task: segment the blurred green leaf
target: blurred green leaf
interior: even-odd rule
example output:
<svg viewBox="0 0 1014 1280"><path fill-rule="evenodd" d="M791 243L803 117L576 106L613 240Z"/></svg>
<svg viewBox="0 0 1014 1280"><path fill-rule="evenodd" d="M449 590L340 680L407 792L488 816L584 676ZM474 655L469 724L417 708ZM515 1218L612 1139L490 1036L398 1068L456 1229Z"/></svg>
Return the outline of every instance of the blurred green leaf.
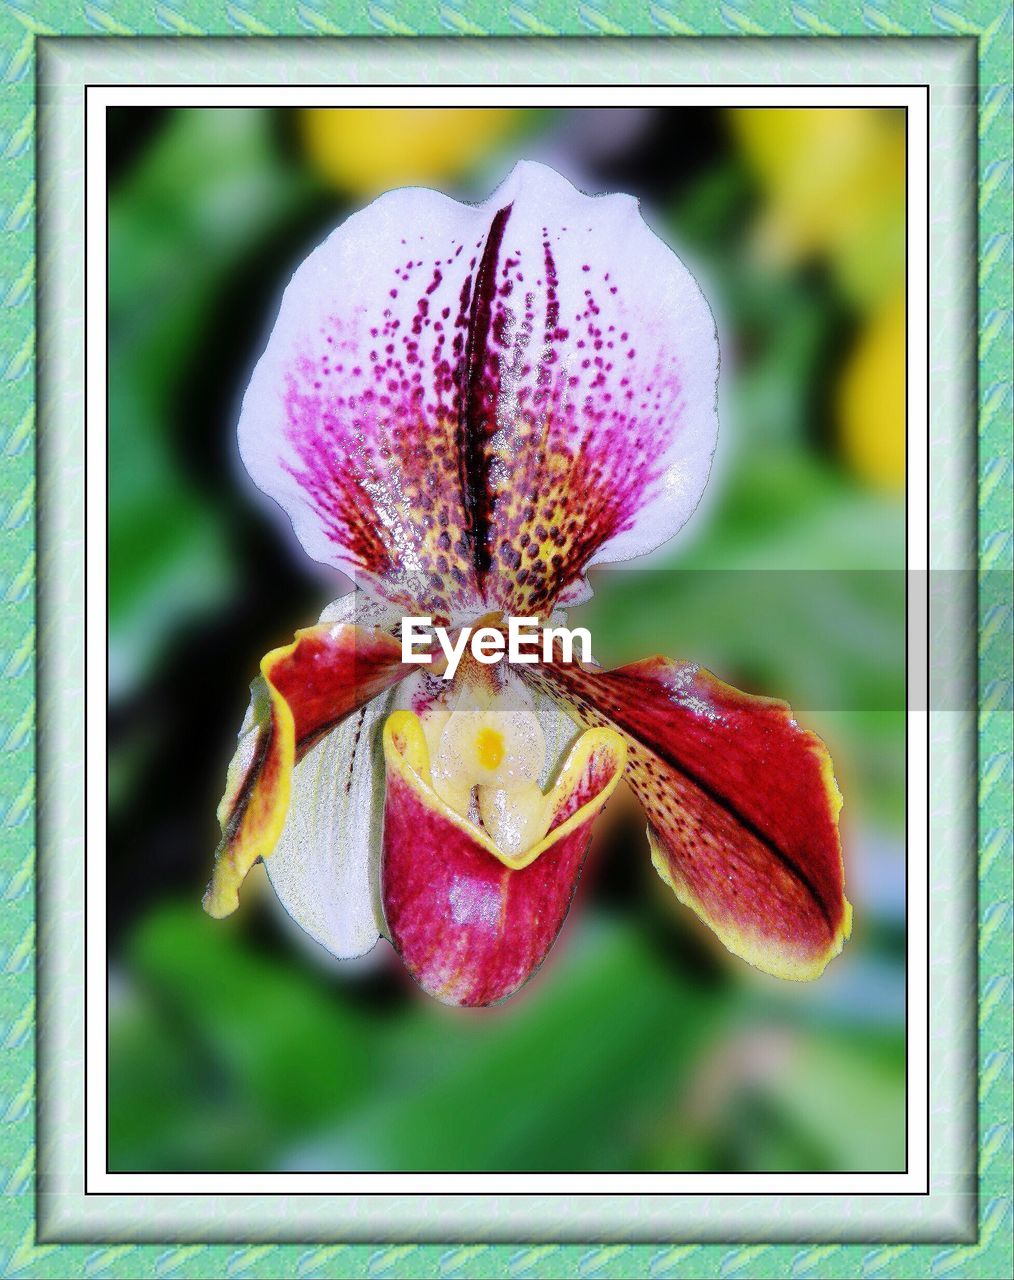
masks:
<svg viewBox="0 0 1014 1280"><path fill-rule="evenodd" d="M391 1168L496 1170L619 1169L636 1167L636 1139L647 1116L678 1095L690 1055L713 1031L724 1007L723 997L699 990L661 966L640 937L627 926L585 918L579 936L562 940L563 953L551 955L544 974L515 1002L477 1015L418 1006L402 1022L390 1051L394 1073L366 1107L340 1127L317 1150L339 1149L348 1158Z"/></svg>
<svg viewBox="0 0 1014 1280"><path fill-rule="evenodd" d="M868 1031L837 1032L755 1022L748 1011L740 1016L738 1028L715 1048L708 1048L696 1060L687 1085L683 1109L658 1126L648 1137L646 1163L655 1170L671 1169L683 1160L697 1168L747 1172L820 1171L897 1171L905 1165L905 1084L902 1039Z"/></svg>
<svg viewBox="0 0 1014 1280"><path fill-rule="evenodd" d="M790 1054L784 1068L764 1087L767 1099L788 1124L807 1135L810 1142L832 1155L835 1167L844 1171L903 1170L905 1165L905 1096L903 1066L898 1047L886 1046L871 1036L826 1036L820 1040L811 1033L804 1036L796 1052Z"/></svg>
<svg viewBox="0 0 1014 1280"><path fill-rule="evenodd" d="M200 490L186 470L180 454L179 386L225 278L264 235L307 199L311 181L283 163L272 140L272 114L265 110L189 110L174 111L135 167L109 194L109 472L108 476L110 672L112 696L132 686L147 670L171 626L228 597L233 580L228 535L213 495Z"/></svg>
<svg viewBox="0 0 1014 1280"><path fill-rule="evenodd" d="M159 1132L149 1133L137 1122L159 1081L180 1077L159 1102L159 1124L172 1125L172 1150L201 1168L271 1166L277 1162L279 1135L299 1133L349 1107L368 1092L379 1048L373 1023L326 988L297 951L280 963L260 954L245 941L237 921L216 922L203 915L197 902L166 906L151 914L137 931L126 954L137 997L111 1009L110 1133L124 1144L111 1150L116 1167L141 1167L161 1149Z"/></svg>
<svg viewBox="0 0 1014 1280"><path fill-rule="evenodd" d="M860 489L835 469L799 446L757 447L753 440L739 439L729 448L737 462L727 474L716 474L715 507L705 511L703 527L679 558L681 568L727 568L781 571L805 569L817 571L852 570L898 572L904 568L904 509L898 501Z"/></svg>
<svg viewBox="0 0 1014 1280"><path fill-rule="evenodd" d="M269 961L252 949L233 922L211 922L189 904L158 909L137 932L126 956L134 976L131 997L112 1002L110 1130L114 1168L142 1168L167 1159L197 1168L270 1167L329 1169L478 1169L633 1168L649 1116L678 1097L690 1056L713 1034L729 1004L721 992L699 989L662 965L632 929L588 918L516 1003L484 1011L448 1010L413 991L409 1008L393 1020L352 1006L339 969L332 987L298 957ZM152 1107L159 1113L153 1126L144 1119Z"/></svg>

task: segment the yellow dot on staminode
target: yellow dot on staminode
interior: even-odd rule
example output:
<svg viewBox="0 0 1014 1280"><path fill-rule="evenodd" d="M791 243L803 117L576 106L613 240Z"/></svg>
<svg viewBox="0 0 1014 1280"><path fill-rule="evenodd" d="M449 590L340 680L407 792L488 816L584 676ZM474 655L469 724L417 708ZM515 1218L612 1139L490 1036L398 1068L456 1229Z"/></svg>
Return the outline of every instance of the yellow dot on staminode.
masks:
<svg viewBox="0 0 1014 1280"><path fill-rule="evenodd" d="M493 770L502 762L505 752L505 746L503 736L498 730L488 727L483 727L479 732L476 738L476 753L478 760L482 767L488 770Z"/></svg>

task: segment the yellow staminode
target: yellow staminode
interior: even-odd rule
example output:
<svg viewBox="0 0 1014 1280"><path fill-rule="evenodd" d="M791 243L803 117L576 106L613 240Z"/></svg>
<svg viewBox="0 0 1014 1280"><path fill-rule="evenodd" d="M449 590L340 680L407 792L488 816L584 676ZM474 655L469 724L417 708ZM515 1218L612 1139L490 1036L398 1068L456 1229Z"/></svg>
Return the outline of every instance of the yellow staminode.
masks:
<svg viewBox="0 0 1014 1280"><path fill-rule="evenodd" d="M516 856L538 842L546 833L552 816L549 804L539 784L547 754L544 734L529 698L515 687L509 698L480 683L469 681L449 712L440 710L424 718L423 728L429 748L432 785L442 800L458 813L467 818L476 804L487 832L503 852Z"/></svg>
<svg viewBox="0 0 1014 1280"><path fill-rule="evenodd" d="M429 807L441 812L445 819L462 830L509 869L521 870L599 810L622 777L627 750L621 735L608 728L593 728L582 733L573 745L549 792L544 794L536 781L503 785L503 778L477 785L466 775L442 778L432 763L424 723L411 711L399 710L387 718L384 731L384 748L388 775L398 774ZM580 784L591 759L596 754L606 780L598 791L557 827L549 828L567 799ZM477 800L481 825L471 820L473 791Z"/></svg>
<svg viewBox="0 0 1014 1280"><path fill-rule="evenodd" d="M503 760L505 752L504 735L497 729L487 725L482 727L476 737L476 756L484 769L495 770Z"/></svg>

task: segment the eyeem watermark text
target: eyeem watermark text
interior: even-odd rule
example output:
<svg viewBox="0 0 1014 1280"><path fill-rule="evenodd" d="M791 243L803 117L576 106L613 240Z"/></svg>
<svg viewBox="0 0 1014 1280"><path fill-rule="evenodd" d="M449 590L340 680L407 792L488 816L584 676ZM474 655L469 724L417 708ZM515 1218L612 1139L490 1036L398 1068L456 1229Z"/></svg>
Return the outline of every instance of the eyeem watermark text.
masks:
<svg viewBox="0 0 1014 1280"><path fill-rule="evenodd" d="M468 626L458 629L452 638L452 632L440 625L433 626L430 616L402 618L402 661L406 663L431 664L434 659L433 649L416 652L424 645L431 646L434 636L447 661L443 679L453 678L466 648L470 647L471 654L480 664L491 665L505 659L510 663L533 664L539 661L549 662L554 659L554 645L560 644L555 658L566 663L575 661L575 646L581 662L590 662L591 637L587 628L542 627L538 619L512 616L504 620L506 626Z"/></svg>

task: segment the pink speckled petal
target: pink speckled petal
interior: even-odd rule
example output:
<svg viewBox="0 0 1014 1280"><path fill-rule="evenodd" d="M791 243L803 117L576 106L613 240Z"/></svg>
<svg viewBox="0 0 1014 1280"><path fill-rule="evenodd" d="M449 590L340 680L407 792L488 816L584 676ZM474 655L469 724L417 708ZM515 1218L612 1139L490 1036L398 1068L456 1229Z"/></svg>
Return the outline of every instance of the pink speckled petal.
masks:
<svg viewBox="0 0 1014 1280"><path fill-rule="evenodd" d="M718 353L713 318L693 278L675 255L645 227L630 196L586 197L545 166L522 162L491 198L475 208L419 188L390 192L345 222L297 270L244 400L239 432L242 456L254 480L286 509L305 548L315 558L342 568L398 606L446 620L496 606L517 614L546 613L553 602L582 595L584 570L591 561L629 558L666 541L691 514L705 485L716 438L715 395Z"/></svg>

